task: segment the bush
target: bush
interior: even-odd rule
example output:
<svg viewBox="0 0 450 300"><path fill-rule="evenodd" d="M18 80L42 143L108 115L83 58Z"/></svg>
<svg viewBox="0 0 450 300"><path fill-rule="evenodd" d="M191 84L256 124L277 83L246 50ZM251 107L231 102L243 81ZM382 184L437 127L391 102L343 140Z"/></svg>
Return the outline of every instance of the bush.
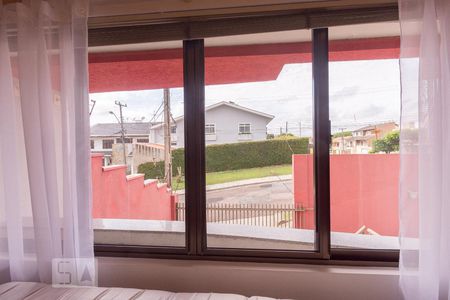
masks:
<svg viewBox="0 0 450 300"><path fill-rule="evenodd" d="M160 179L165 177L164 174L165 168L164 161L160 161L158 162L149 162L142 164L138 166L138 173L145 174L145 180L150 178L155 179ZM180 148L172 151L172 168L173 176L179 175L179 168L181 168L181 173L184 174L184 148Z"/></svg>
<svg viewBox="0 0 450 300"><path fill-rule="evenodd" d="M376 140L373 142L373 146L371 152L372 153L378 153L382 152L388 154L392 152L398 152L399 150L399 131L393 131L389 133L384 137L384 138Z"/></svg>
<svg viewBox="0 0 450 300"><path fill-rule="evenodd" d="M304 154L308 153L308 138L291 138L287 139L276 139L261 141L214 145L208 145L206 148L206 172L214 172L243 169L275 165L290 164L292 159L292 154ZM138 172L145 174L145 178L164 178L164 161L154 163L150 162L142 164L138 167ZM178 169L181 168L181 173L184 174L184 149L180 148L172 151L173 176L179 175Z"/></svg>

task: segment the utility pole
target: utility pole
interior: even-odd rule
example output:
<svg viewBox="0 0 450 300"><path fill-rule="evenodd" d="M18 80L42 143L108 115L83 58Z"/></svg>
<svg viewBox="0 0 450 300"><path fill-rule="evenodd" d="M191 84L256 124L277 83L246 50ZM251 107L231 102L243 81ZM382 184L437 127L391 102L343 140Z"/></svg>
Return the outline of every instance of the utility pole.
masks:
<svg viewBox="0 0 450 300"><path fill-rule="evenodd" d="M163 105L164 109L164 146L165 152L164 150L165 173L165 180L169 189L172 185L172 166L171 143L171 129L170 122L171 124L170 101L170 91L166 88L164 91L164 101Z"/></svg>
<svg viewBox="0 0 450 300"><path fill-rule="evenodd" d="M344 130L347 128L339 128L341 131L341 154L345 153L344 152L344 139L345 141L344 136Z"/></svg>
<svg viewBox="0 0 450 300"><path fill-rule="evenodd" d="M128 169L127 162L127 157L125 145L125 132L123 118L122 108L127 106L128 105L124 104L117 100L116 102L115 100L115 104L119 106L119 110L120 114L119 116L120 118L121 134L121 138L123 150L123 155L124 165L127 166L127 170Z"/></svg>
<svg viewBox="0 0 450 300"><path fill-rule="evenodd" d="M286 120L285 126L286 134L288 133L288 123Z"/></svg>
<svg viewBox="0 0 450 300"><path fill-rule="evenodd" d="M280 135L282 135L282 127L280 125Z"/></svg>
<svg viewBox="0 0 450 300"><path fill-rule="evenodd" d="M303 136L302 135L302 125L300 120L299 125L299 137Z"/></svg>

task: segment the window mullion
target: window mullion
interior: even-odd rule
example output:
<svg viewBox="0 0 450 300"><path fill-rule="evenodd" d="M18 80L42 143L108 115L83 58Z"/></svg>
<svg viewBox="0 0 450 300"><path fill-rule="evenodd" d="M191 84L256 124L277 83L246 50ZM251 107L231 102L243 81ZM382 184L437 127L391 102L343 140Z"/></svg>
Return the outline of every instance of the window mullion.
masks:
<svg viewBox="0 0 450 300"><path fill-rule="evenodd" d="M313 47L312 52L313 86L314 112L314 172L315 194L316 216L316 247L325 259L330 259L330 175L329 148L331 132L329 117L329 85L328 62L328 28L322 28L318 29L313 29L312 34Z"/></svg>
<svg viewBox="0 0 450 300"><path fill-rule="evenodd" d="M187 40L183 42L184 77L184 81L185 139L185 180L186 186L185 190L186 212L186 244L188 248L188 254L195 255L201 254L202 250L206 248L206 223L205 210L206 206L205 183L205 112L204 89L204 40Z"/></svg>

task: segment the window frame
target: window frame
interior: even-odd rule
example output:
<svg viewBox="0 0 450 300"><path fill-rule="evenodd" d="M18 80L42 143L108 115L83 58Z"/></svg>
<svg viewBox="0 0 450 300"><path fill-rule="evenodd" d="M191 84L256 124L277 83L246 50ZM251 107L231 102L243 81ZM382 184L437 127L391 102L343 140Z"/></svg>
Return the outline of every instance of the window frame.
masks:
<svg viewBox="0 0 450 300"><path fill-rule="evenodd" d="M238 135L248 135L252 134L252 127L251 123L245 123L242 122L238 123ZM246 126L248 125L249 131L250 132L241 132L241 126L245 127Z"/></svg>
<svg viewBox="0 0 450 300"><path fill-rule="evenodd" d="M95 245L96 256L119 256L159 258L172 258L197 260L245 261L287 263L328 264L332 265L398 266L399 250L357 249L341 249L331 248L330 232L330 202L329 151L331 131L329 118L328 67L328 28L326 22L322 26L312 26L312 33L314 120L314 176L316 195L316 251L296 251L280 250L207 248L206 213L205 152L204 53L204 40L191 37L183 40L184 104L184 112L186 200L185 236L186 240L185 247L165 247L114 245ZM396 6L388 9L383 8L373 16L350 22L351 24L397 20L392 18L391 11L397 11ZM281 28L266 26L264 31L276 31L292 29L300 29L298 24ZM263 32L251 28L247 33ZM234 22L232 17L226 22Z"/></svg>
<svg viewBox="0 0 450 300"><path fill-rule="evenodd" d="M113 145L115 141L112 137L112 139L102 139L102 149L112 149L112 145ZM107 142L108 144L111 143L111 147L105 147L105 145Z"/></svg>
<svg viewBox="0 0 450 300"><path fill-rule="evenodd" d="M132 144L133 142L133 138L131 137L125 137L124 140L125 142L123 143L128 144ZM115 139L116 144L121 144L122 142L122 138L120 137Z"/></svg>
<svg viewBox="0 0 450 300"><path fill-rule="evenodd" d="M216 124L214 123L205 123L205 135L215 135L216 133ZM213 132L211 133L212 132L207 132L206 127L208 127L208 126L213 128Z"/></svg>

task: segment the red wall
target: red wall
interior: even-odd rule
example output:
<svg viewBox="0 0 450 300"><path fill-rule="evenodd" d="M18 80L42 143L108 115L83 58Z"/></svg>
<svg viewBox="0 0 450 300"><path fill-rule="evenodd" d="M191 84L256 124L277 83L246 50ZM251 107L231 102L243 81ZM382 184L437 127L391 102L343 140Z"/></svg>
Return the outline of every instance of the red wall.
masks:
<svg viewBox="0 0 450 300"><path fill-rule="evenodd" d="M350 154L348 155L331 155L330 160L331 216L331 225L332 231L347 232L354 233L364 225L382 235L398 236L398 191L399 169L399 154ZM313 167L313 155L293 155L293 173L294 195L295 202L300 204L307 208L314 208ZM314 229L314 210L304 212L303 228Z"/></svg>
<svg viewBox="0 0 450 300"><path fill-rule="evenodd" d="M93 218L100 218L146 219L151 220L174 220L176 195L172 195L171 191L167 189L165 185L158 186L156 181L144 183L144 174L126 175L126 167L121 165L102 167L103 155L93 154L92 159L93 203Z"/></svg>

